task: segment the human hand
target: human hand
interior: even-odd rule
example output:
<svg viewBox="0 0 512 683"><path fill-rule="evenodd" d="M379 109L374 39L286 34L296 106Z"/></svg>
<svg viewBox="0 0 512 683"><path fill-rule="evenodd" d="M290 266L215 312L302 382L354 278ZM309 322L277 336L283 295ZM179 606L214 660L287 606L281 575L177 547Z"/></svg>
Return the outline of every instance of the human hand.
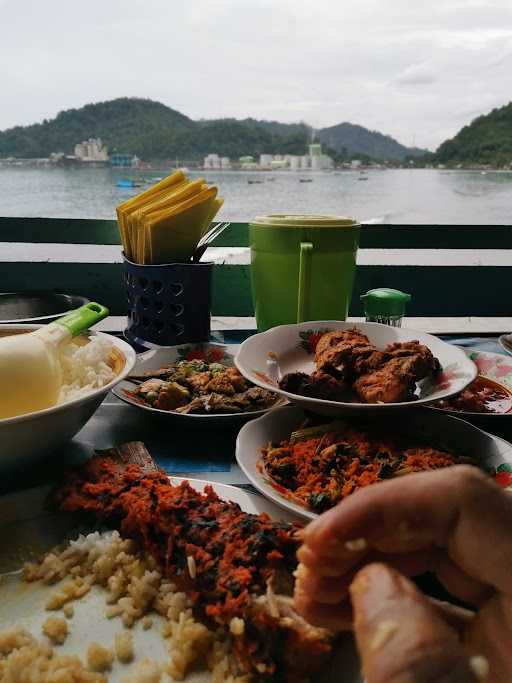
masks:
<svg viewBox="0 0 512 683"><path fill-rule="evenodd" d="M298 611L313 624L337 630L354 626L367 683L406 683L472 681L489 670L486 680L493 683L511 683L512 675L512 497L473 467L458 466L437 471L410 475L361 489L305 528L303 546L298 550L299 564L295 593L295 604ZM413 576L432 570L449 592L475 608L474 612L452 608L434 602L423 596L403 574ZM386 646L378 647L383 638ZM349 589L354 612L349 600Z"/></svg>

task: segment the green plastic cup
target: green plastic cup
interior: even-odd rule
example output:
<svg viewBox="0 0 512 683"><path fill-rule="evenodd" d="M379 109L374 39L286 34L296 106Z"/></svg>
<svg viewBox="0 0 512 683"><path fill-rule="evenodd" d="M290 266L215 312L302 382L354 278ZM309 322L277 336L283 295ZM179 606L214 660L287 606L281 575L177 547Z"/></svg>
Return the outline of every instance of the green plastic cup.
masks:
<svg viewBox="0 0 512 683"><path fill-rule="evenodd" d="M250 224L251 266L252 293L258 330L262 331L278 325L315 320L346 320L352 293L360 231L360 224L353 219L337 216L268 215L256 217Z"/></svg>

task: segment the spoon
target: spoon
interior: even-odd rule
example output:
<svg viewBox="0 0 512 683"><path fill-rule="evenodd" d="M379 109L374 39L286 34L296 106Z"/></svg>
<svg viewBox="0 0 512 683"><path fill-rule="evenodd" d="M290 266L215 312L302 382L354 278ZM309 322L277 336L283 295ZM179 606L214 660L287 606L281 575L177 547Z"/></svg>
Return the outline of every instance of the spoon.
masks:
<svg viewBox="0 0 512 683"><path fill-rule="evenodd" d="M226 228L230 226L229 221L224 223L219 223L212 228L202 236L197 245L192 257L192 261L195 263L199 262L211 242L217 238Z"/></svg>
<svg viewBox="0 0 512 683"><path fill-rule="evenodd" d="M61 318L31 333L11 335L0 339L0 419L12 417L47 408L56 404L62 385L62 374L59 358L60 346L108 315L108 309L97 303L91 302L73 311Z"/></svg>
<svg viewBox="0 0 512 683"><path fill-rule="evenodd" d="M503 349L508 353L512 355L512 334L504 334L499 337L499 342Z"/></svg>

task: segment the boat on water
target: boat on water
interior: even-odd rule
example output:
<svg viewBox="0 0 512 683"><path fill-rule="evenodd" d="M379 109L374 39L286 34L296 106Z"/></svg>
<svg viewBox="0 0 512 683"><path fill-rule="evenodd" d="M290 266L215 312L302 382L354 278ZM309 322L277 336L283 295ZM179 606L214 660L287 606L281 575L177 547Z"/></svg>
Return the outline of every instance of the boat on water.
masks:
<svg viewBox="0 0 512 683"><path fill-rule="evenodd" d="M358 177L358 180L361 181L367 181L368 179L368 177L366 176L362 176Z"/></svg>
<svg viewBox="0 0 512 683"><path fill-rule="evenodd" d="M313 179L309 178L302 178L298 180L300 181L298 182L303 183L309 183L313 182Z"/></svg>
<svg viewBox="0 0 512 683"><path fill-rule="evenodd" d="M262 184L263 182L263 180L251 180L249 179L247 180L248 184Z"/></svg>
<svg viewBox="0 0 512 683"><path fill-rule="evenodd" d="M141 187L142 183L129 179L121 179L117 181L116 186L119 188L130 188Z"/></svg>

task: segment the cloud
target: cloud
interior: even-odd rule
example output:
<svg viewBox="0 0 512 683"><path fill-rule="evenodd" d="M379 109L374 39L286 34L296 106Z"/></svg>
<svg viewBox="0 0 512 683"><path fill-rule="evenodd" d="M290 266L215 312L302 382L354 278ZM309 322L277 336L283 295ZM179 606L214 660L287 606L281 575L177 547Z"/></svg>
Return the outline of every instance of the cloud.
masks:
<svg viewBox="0 0 512 683"><path fill-rule="evenodd" d="M414 64L409 66L400 74L394 79L394 83L401 85L429 85L435 83L438 79L437 75L425 64Z"/></svg>
<svg viewBox="0 0 512 683"><path fill-rule="evenodd" d="M194 118L233 116L309 122L316 128L348 120L390 134L405 144L436 147L447 134L452 135L467 122L465 111L482 113L506 101L512 48L512 3L508 0L431 0L426 4L402 0L190 0L186 3L166 0L88 0L87 10L77 15L75 3L65 0L2 0L2 40L0 44L0 129L53 117L60 110L121 96L152 97Z"/></svg>

